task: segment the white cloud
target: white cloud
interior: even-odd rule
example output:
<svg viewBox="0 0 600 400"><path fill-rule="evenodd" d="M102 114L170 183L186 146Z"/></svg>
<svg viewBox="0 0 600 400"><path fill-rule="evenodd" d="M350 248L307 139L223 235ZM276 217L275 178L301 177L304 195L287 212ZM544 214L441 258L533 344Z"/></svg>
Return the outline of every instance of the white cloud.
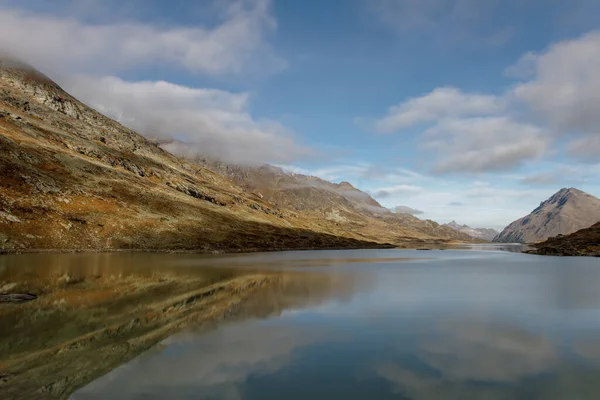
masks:
<svg viewBox="0 0 600 400"><path fill-rule="evenodd" d="M502 100L496 96L479 94L464 93L455 87L442 87L434 90L430 93L420 97L412 98L398 105L390 107L386 116L376 122L375 127L380 132L389 133L413 126L420 123L435 121L442 118L494 114L501 112L503 108Z"/></svg>
<svg viewBox="0 0 600 400"><path fill-rule="evenodd" d="M309 169L287 164L275 164L275 166L280 168L286 172L318 177L325 180L333 182L347 181L353 183L365 179L368 181L378 180L390 175L389 173L369 163L361 163L332 165L322 167L318 167Z"/></svg>
<svg viewBox="0 0 600 400"><path fill-rule="evenodd" d="M166 82L128 82L116 77L77 76L65 79L64 87L95 108L147 137L177 140L165 146L167 150L190 156L202 154L228 161L241 163L264 162L284 162L312 155L312 150L297 144L290 132L277 122L265 120L255 120L248 111L248 93L232 93L220 90L191 88Z"/></svg>
<svg viewBox="0 0 600 400"><path fill-rule="evenodd" d="M420 186L408 185L400 184L402 185L398 185L380 188L375 190L375 196L379 198L386 198L395 195L413 195L419 193L423 190Z"/></svg>
<svg viewBox="0 0 600 400"><path fill-rule="evenodd" d="M402 205L400 206L396 206L393 211L396 213L406 214L413 215L421 215L425 212L414 208Z"/></svg>
<svg viewBox="0 0 600 400"><path fill-rule="evenodd" d="M544 52L539 54L528 53L513 68L520 69L524 63L534 72L532 79L518 85L511 91L514 99L527 105L535 114L560 134L579 135L584 136L575 140L569 148L572 155L584 158L594 158L600 156L600 106L600 31L595 31L576 39L560 42L552 46Z"/></svg>
<svg viewBox="0 0 600 400"><path fill-rule="evenodd" d="M545 156L561 156L555 150L553 144L561 145L561 140L571 141L565 146L568 155L581 161L594 162L600 158L600 31L595 31L576 39L559 42L540 53L528 52L514 65L507 68L504 74L526 80L508 89L503 96L475 93L465 93L454 87L440 87L423 96L412 98L389 109L387 115L377 121L374 128L378 131L391 133L426 123L433 126L419 134L421 146L424 151L421 158L438 173L470 173L495 172L519 168L529 162L538 161Z"/></svg>
<svg viewBox="0 0 600 400"><path fill-rule="evenodd" d="M232 93L222 90L193 88L162 81L127 81L113 75L148 68L184 69L195 74L211 76L263 73L281 69L286 63L274 54L266 40L266 35L276 29L276 21L271 14L270 0L222 0L217 3L220 17L212 26L171 26L122 19L91 23L77 12L79 19L67 16L58 4L58 14L35 13L14 8L0 9L0 51L50 73L59 80L64 88L91 106L148 137L173 140L164 148L179 154L212 156L226 161L242 163L257 162L288 162L310 155L313 151L296 143L291 132L275 121L255 119L248 110L249 95L245 93ZM76 10L90 6L77 4Z"/></svg>
<svg viewBox="0 0 600 400"><path fill-rule="evenodd" d="M482 172L508 170L518 167L528 160L538 159L544 155L549 141L548 136L539 127L515 121L503 114L507 113L504 98L492 95L465 93L453 87L444 87L433 90L430 94L408 100L389 109L387 116L376 122L375 129L381 132L392 132L424 123L432 123L434 126L421 133L421 142L424 158L435 159L434 172L443 173Z"/></svg>
<svg viewBox="0 0 600 400"><path fill-rule="evenodd" d="M597 133L600 126L600 32L593 32L578 39L561 42L552 46L545 53L534 56L530 53L516 65L524 63L534 63L535 77L530 81L519 85L514 88L514 94L517 99L525 102L542 117L557 124L561 129L591 131Z"/></svg>
<svg viewBox="0 0 600 400"><path fill-rule="evenodd" d="M540 128L530 125L516 122L504 117L482 117L463 119L448 119L440 121L438 125L426 131L423 136L423 147L429 151L434 151L437 155L437 162L434 167L435 171L439 173L472 172L500 171L514 168L530 160L540 159L544 154L548 145L549 138Z"/></svg>
<svg viewBox="0 0 600 400"><path fill-rule="evenodd" d="M38 14L12 9L0 10L0 48L21 59L47 70L103 73L148 65L166 65L185 69L195 73L217 75L280 70L286 63L274 54L265 40L266 34L276 28L276 21L270 14L270 2L266 0L241 0L229 4L224 21L215 27L181 26L172 27L156 26L139 22L124 22L108 24L87 24L72 18Z"/></svg>

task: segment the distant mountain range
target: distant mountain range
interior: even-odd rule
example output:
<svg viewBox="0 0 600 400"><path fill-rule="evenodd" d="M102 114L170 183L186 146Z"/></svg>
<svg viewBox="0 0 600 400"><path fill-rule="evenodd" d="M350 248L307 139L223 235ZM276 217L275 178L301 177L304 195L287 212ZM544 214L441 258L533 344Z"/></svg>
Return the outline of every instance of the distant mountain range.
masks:
<svg viewBox="0 0 600 400"><path fill-rule="evenodd" d="M353 232L365 238L393 243L414 240L451 240L468 241L472 239L468 236L430 220L423 220L409 214L393 212L382 206L368 194L356 188L348 182L332 183L314 176L285 172L280 168L269 165L243 166L223 163L206 158L194 160L199 165L225 177L249 192L283 209L293 210L296 215L310 216L311 220L327 225L333 224L342 232Z"/></svg>
<svg viewBox="0 0 600 400"><path fill-rule="evenodd" d="M515 243L535 243L559 235L567 235L590 226L600 221L600 199L574 188L563 188L542 203L528 215L508 225L499 235L494 238L494 242Z"/></svg>
<svg viewBox="0 0 600 400"><path fill-rule="evenodd" d="M500 233L494 229L480 228L473 228L465 224L461 225L454 221L443 225L456 231L464 233L472 237L472 238L479 239L487 241L491 241Z"/></svg>

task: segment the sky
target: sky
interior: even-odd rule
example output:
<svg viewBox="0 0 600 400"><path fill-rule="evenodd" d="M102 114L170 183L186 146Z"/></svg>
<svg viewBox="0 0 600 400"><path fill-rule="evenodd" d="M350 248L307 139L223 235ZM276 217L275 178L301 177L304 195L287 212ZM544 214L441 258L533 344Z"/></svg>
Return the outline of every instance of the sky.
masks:
<svg viewBox="0 0 600 400"><path fill-rule="evenodd" d="M453 220L476 227L501 228L532 211L542 201L563 187L576 187L600 198L600 18L599 0L197 0L53 0L0 0L0 51L22 59L53 78L74 96L151 139L175 139L165 148L184 156L205 155L240 164L271 163L291 172L315 175L334 182L347 181L370 194L383 205L443 223Z"/></svg>

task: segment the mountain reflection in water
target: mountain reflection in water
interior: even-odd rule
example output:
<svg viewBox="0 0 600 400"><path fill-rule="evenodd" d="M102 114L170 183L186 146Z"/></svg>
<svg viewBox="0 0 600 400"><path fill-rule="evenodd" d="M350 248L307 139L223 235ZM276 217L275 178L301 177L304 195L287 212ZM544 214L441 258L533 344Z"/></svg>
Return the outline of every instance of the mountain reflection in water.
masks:
<svg viewBox="0 0 600 400"><path fill-rule="evenodd" d="M221 321L279 315L284 309L311 306L330 299L347 300L355 293L365 290L370 280L364 272L344 273L324 273L331 266L367 262L357 253L349 259L317 258L308 253L290 253L286 255L202 256L187 254L108 253L104 254L31 254L0 257L0 287L3 291L36 293L40 296L31 303L3 305L0 309L0 398L64 398L74 390L138 355L163 339L188 326L200 331L210 330ZM380 263L395 263L403 261L398 256L374 260ZM317 273L312 272L313 268L322 269Z"/></svg>

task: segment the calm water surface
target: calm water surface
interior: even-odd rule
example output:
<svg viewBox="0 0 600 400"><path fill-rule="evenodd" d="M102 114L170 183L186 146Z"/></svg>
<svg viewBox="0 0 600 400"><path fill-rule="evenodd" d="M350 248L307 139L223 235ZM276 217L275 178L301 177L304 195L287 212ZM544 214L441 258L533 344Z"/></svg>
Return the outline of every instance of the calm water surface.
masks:
<svg viewBox="0 0 600 400"><path fill-rule="evenodd" d="M279 295L293 298L280 313L221 325L218 329L202 333L189 330L168 339L155 348L73 394L72 399L464 399L600 399L600 258L553 258L482 249L475 251L462 250L430 251L398 250L300 252L247 255L212 259L214 267L311 269L325 284ZM204 262L188 256L182 262L186 268ZM254 298L255 306L273 299L269 296Z"/></svg>

